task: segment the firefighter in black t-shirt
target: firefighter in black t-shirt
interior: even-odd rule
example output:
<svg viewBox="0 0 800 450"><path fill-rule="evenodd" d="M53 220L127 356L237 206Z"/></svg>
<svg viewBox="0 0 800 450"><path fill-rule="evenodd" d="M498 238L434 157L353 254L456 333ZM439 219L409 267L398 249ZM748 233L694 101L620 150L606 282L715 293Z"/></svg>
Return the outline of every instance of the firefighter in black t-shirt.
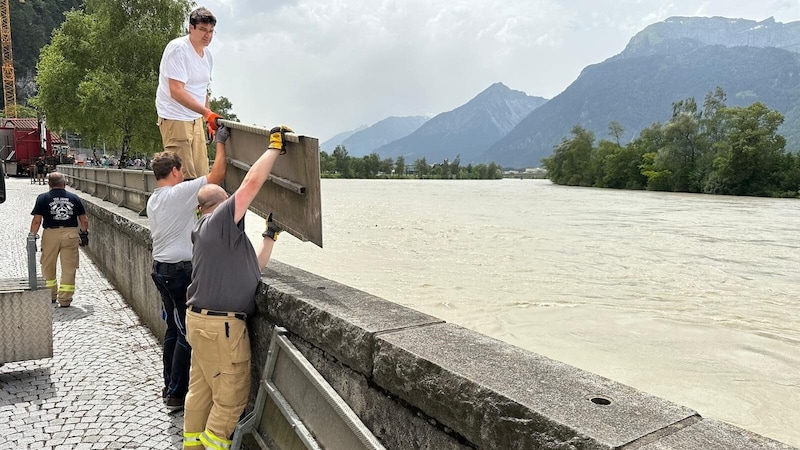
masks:
<svg viewBox="0 0 800 450"><path fill-rule="evenodd" d="M37 237L40 226L44 228L41 247L42 253L41 259L42 271L46 285L51 291L51 299L55 304L56 300L61 307L67 307L71 304L75 290L75 277L79 262L79 246L88 245L88 219L83 204L77 195L65 190L65 176L58 172L51 172L48 176L49 191L38 196L32 213L33 217L30 228L30 234ZM56 267L59 257L61 264L61 285L56 282Z"/></svg>

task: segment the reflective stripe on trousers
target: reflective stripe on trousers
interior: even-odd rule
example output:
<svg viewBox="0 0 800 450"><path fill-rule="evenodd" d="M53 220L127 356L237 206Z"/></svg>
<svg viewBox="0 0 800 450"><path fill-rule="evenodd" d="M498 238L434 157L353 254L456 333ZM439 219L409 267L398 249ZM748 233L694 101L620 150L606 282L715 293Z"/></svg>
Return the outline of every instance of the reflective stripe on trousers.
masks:
<svg viewBox="0 0 800 450"><path fill-rule="evenodd" d="M205 445L207 449L220 450L229 450L232 442L233 441L225 439L219 437L215 435L210 430L206 429L200 436L200 441Z"/></svg>
<svg viewBox="0 0 800 450"><path fill-rule="evenodd" d="M187 339L192 348L189 388L184 407L184 449L192 449L194 436L199 433L201 442L209 448L218 449L228 449L231 443L230 439L249 398L250 390L250 341L245 321L233 317L205 315L188 310L186 314Z"/></svg>

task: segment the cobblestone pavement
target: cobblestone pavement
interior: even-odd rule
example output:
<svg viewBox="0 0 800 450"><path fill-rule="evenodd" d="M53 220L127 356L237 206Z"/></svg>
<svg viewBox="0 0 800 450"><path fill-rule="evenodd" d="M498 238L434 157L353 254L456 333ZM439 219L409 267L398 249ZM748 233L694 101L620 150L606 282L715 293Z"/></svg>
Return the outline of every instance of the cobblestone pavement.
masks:
<svg viewBox="0 0 800 450"><path fill-rule="evenodd" d="M180 448L183 412L169 414L162 402L161 348L158 341L141 322L86 254L82 250L74 300L70 308L53 308L54 357L47 359L8 363L0 368L0 449L165 449ZM47 191L47 186L33 184L26 178L8 178L7 183L7 201L0 206L0 278L27 278L27 256L25 245L31 218L30 214L37 194ZM41 254L37 252L37 273L41 276L38 260ZM103 245L91 241L89 245Z"/></svg>

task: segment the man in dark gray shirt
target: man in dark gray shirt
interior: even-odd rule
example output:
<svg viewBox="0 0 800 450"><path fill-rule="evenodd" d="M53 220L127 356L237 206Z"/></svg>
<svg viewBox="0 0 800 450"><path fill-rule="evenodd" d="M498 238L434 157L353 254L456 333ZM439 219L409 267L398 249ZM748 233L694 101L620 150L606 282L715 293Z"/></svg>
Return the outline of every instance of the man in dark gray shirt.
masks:
<svg viewBox="0 0 800 450"><path fill-rule="evenodd" d="M244 231L244 218L246 211L268 177L276 158L285 152L284 133L292 130L282 125L271 129L269 147L253 165L234 194L230 196L218 185L204 185L197 194L201 216L193 232L192 281L188 289L188 307L186 319L187 337L192 349L189 389L185 402L183 448L196 448L202 445L208 448L229 448L235 427L249 397L251 348L246 323L247 315L255 312L255 295L260 279L260 273L267 263L280 230L272 222L270 213L262 242L254 248Z"/></svg>

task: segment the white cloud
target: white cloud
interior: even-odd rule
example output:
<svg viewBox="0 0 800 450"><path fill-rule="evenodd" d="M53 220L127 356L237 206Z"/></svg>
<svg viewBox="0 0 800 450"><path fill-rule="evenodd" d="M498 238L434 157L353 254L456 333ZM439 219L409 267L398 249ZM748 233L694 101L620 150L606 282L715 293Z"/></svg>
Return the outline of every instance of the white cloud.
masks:
<svg viewBox="0 0 800 450"><path fill-rule="evenodd" d="M714 15L761 20L773 16L780 22L800 20L800 2L785 0L754 2L747 0L690 1L612 0L293 0L273 1L251 0L207 0L204 4L218 16L217 34L211 48L215 55L213 94L228 96L242 121L268 126L287 122L299 132L324 139L363 124L371 124L392 115L417 115L443 112L459 106L496 81L530 94L552 98L568 86L585 66L599 62L620 52L634 34L648 25L674 15Z"/></svg>

